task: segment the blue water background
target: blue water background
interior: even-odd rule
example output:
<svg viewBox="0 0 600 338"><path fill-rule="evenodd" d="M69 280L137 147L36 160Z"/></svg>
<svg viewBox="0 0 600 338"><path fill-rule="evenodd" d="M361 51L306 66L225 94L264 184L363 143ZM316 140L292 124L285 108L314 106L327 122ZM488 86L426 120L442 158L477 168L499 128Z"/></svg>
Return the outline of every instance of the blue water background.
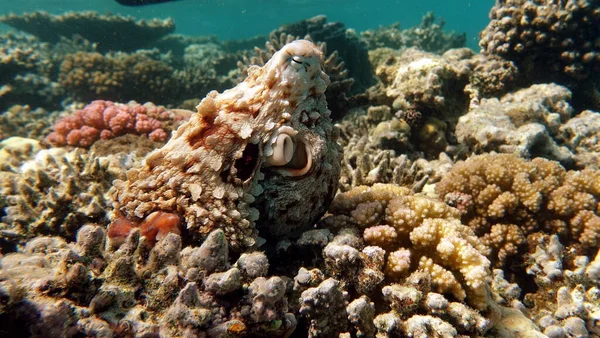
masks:
<svg viewBox="0 0 600 338"><path fill-rule="evenodd" d="M467 33L467 45L478 52L478 33L489 23L488 14L494 0L451 0L447 1L437 0L404 1L394 0L247 0L185 0L143 7L125 7L118 4L113 0L0 0L0 14L12 12L19 13L42 10L57 14L69 11L93 10L102 13L108 12L129 15L139 18L163 18L172 17L175 21L178 33L189 35L215 35L222 39L237 39L266 34L280 25L311 17L318 14L325 14L330 21L341 21L358 32L384 25L400 22L400 28L406 28L417 25L426 11L432 11L446 20L446 29ZM4 31L7 26L0 26Z"/></svg>

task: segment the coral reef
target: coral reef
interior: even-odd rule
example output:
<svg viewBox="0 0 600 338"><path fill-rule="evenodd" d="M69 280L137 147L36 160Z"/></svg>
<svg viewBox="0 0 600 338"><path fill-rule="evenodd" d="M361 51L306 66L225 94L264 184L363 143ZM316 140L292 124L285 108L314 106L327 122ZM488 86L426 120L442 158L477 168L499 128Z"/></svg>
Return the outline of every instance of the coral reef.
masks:
<svg viewBox="0 0 600 338"><path fill-rule="evenodd" d="M344 152L339 190L344 192L361 185L372 185L376 183L392 183L411 187L413 191L420 192L426 183L438 181L449 165L454 163L445 153L440 154L440 159L436 161L428 161L422 158L409 158L406 154L414 154L414 147L411 141L412 129L404 119L392 116L389 106L370 106L365 113L363 109L353 111L339 123L340 131L339 143L343 146Z"/></svg>
<svg viewBox="0 0 600 338"><path fill-rule="evenodd" d="M246 80L235 87L220 94L213 90L198 106L196 113L176 131L165 146L149 154L142 166L128 171L128 181L116 181L114 196L116 215L113 225L121 228L138 223L154 212L176 215L193 238L202 239L215 228L223 228L232 247L238 250L257 245L256 223L264 228L262 236L286 234L313 224L324 212L338 187L340 148L335 143L336 131L330 122L324 94L329 80L322 70L323 58L321 51L310 41L296 40L278 51L264 67L252 67ZM165 226L177 228L179 222L173 222Z"/></svg>
<svg viewBox="0 0 600 338"><path fill-rule="evenodd" d="M452 117L466 110L469 100L464 91L469 79L469 68L446 57L446 53L441 56L420 51L411 47L396 57L392 55L383 62L376 65L375 73L381 80L385 88L385 94L392 103L393 109L407 111L415 109L426 115L438 117ZM464 59L470 58L473 54L465 51ZM453 55L451 50L448 55Z"/></svg>
<svg viewBox="0 0 600 338"><path fill-rule="evenodd" d="M600 72L600 47L597 42L597 38L600 33L600 15L597 2L593 0L570 0L557 2L548 0L533 1L519 0L510 0L496 3L490 12L491 21L481 34L480 45L484 53L497 55L516 64L525 79L535 83L546 82L558 82L574 90L576 100L587 97L588 105L598 109L599 101L594 97L599 85L597 78L589 75Z"/></svg>
<svg viewBox="0 0 600 338"><path fill-rule="evenodd" d="M173 68L166 63L156 59L152 54L144 51L139 51L133 54L119 53L110 53L105 55L95 52L79 52L67 55L61 64L58 79L59 84L67 91L72 98L81 101L87 102L97 99L120 101L136 100L141 102L148 101L167 101L176 91L176 82L173 76Z"/></svg>
<svg viewBox="0 0 600 338"><path fill-rule="evenodd" d="M32 237L42 235L58 235L72 239L82 225L88 222L99 222L106 223L108 219L108 210L111 204L107 193L114 179L124 177L124 171L105 158L101 159L79 150L69 152L59 147L41 151L36 141L31 140L26 144L33 144L25 154L36 148L35 156L16 167L12 166L4 167L0 173L2 183L0 197L4 215L0 224L1 233L3 240L17 244ZM25 159L32 156L20 156Z"/></svg>
<svg viewBox="0 0 600 338"><path fill-rule="evenodd" d="M133 51L150 45L155 41L175 30L175 25L172 19L161 20L157 19L149 20L136 20L131 17L109 14L99 14L95 12L70 12L60 15L55 15L42 11L20 14L9 14L0 16L0 22L36 36L45 42L57 42L62 37L70 38L74 35L78 35L98 45L99 51L103 52L112 50Z"/></svg>
<svg viewBox="0 0 600 338"><path fill-rule="evenodd" d="M514 283L510 283L504 279L503 270L494 270L495 276L493 286L499 302L510 306L518 312L525 314L535 322L547 337L567 337L571 336L586 337L596 337L600 333L600 329L597 323L600 309L598 305L599 272L600 256L596 255L591 257L574 254L569 248L562 245L557 235L543 235L530 236L531 242L531 248L526 260L526 270L532 279L536 289L522 290Z"/></svg>
<svg viewBox="0 0 600 338"><path fill-rule="evenodd" d="M368 245L378 247L389 253L386 258L383 273L391 280L399 280L417 270L429 272L434 291L448 294L461 301L465 301L480 309L487 308L486 278L489 262L482 254L484 248L471 229L459 222L459 210L447 206L443 202L417 195L411 195L408 189L392 185L376 184L371 187L360 186L336 196L329 211L333 216L322 221L330 227L354 225L363 232L363 238ZM325 257L332 256L332 269L337 270L341 263L334 259L347 244L341 239L345 236L340 233L324 250ZM356 279L362 279L357 274ZM346 259L350 258L346 252Z"/></svg>
<svg viewBox="0 0 600 338"><path fill-rule="evenodd" d="M329 210L330 214L320 222L336 234L323 249L324 266L312 270L300 269L295 279L294 289L301 293L299 310L302 320L307 320L309 336L327 336L347 332L359 332L364 336L392 337L416 335L420 332L437 331L458 334L481 335L499 321L499 310L489 291L488 267L490 263L481 253L482 246L472 231L458 220L460 212L439 201L411 193L409 189L389 184L376 184L371 187L362 186L337 195ZM323 315L323 307L327 309L327 315Z"/></svg>
<svg viewBox="0 0 600 338"><path fill-rule="evenodd" d="M466 61L471 71L469 82L466 89L470 94L471 100L471 104L476 103L482 98L495 97L502 95L516 88L519 83L519 71L513 62L505 60L495 55L490 55L478 54L473 56L470 60Z"/></svg>
<svg viewBox="0 0 600 338"><path fill-rule="evenodd" d="M5 109L15 104L30 104L34 106L57 107L62 95L61 87L52 78L52 71L55 65L53 54L57 49L46 43L42 43L35 38L21 33L5 33L0 36L0 109Z"/></svg>
<svg viewBox="0 0 600 338"><path fill-rule="evenodd" d="M233 264L228 263L227 244L224 233L220 230L213 231L200 246L182 248L182 240L177 234L169 234L151 249L137 230L131 233L121 248L115 251L103 250L106 237L103 227L88 223L78 231L76 242L68 243L57 237L39 237L29 243L22 251L2 256L0 275L2 295L7 297L2 307L3 319L24 325L3 325L0 334L18 336L52 335L58 336L88 335L105 337L120 336L154 336L187 337L191 335L286 337L294 330L296 323L294 315L288 312L286 296L289 292L284 278L276 276L267 277L265 268L255 268L267 261L263 253L256 252L243 255Z"/></svg>
<svg viewBox="0 0 600 338"><path fill-rule="evenodd" d="M165 142L168 136L167 132L176 129L181 122L188 118L187 114L180 114L178 110L174 111L167 110L161 106L157 106L149 102L142 105L134 101L124 104L101 100L96 100L77 111L71 116L67 116L57 121L53 127L54 131L47 136L46 140L54 146L62 146L67 145L87 148L100 139L106 140L126 134L132 134L147 135L150 140L157 142Z"/></svg>
<svg viewBox="0 0 600 338"><path fill-rule="evenodd" d="M398 50L403 48L416 47L421 50L437 54L442 54L450 49L465 47L466 41L466 33L458 34L454 32L446 33L444 31L445 21L440 18L436 24L434 12L428 12L422 17L420 25L401 30L399 22L389 26L380 27L374 30L367 30L360 33L361 40L365 41L369 50L385 47Z"/></svg>
<svg viewBox="0 0 600 338"><path fill-rule="evenodd" d="M495 3L490 24L481 36L482 55L464 47L464 35L444 32L444 22L427 13L419 26L402 30L396 25L360 33L320 16L279 27L268 36L221 42L216 36L166 35L175 28L170 20L137 21L119 16L90 13L4 15L0 18L37 35L10 33L0 35L0 336L15 337L499 337L600 337L600 165L597 63L598 7L595 0L508 0Z"/></svg>
<svg viewBox="0 0 600 338"><path fill-rule="evenodd" d="M456 126L455 134L459 142L465 144L475 153L494 151L505 153L516 153L525 158L540 156L559 161L566 165L572 164L573 154L570 149L557 143L555 139L561 134L561 125L570 119L574 111L569 102L571 98L571 93L567 88L554 84L539 84L504 95L500 98L482 99L480 103L469 110L467 114L460 117Z"/></svg>
<svg viewBox="0 0 600 338"><path fill-rule="evenodd" d="M37 139L41 139L51 131L53 121L58 118L58 112L48 112L41 108L33 109L27 105L14 105L0 115L0 140L15 136L25 137Z"/></svg>
<svg viewBox="0 0 600 338"><path fill-rule="evenodd" d="M537 232L559 235L563 243L576 245L582 253L588 253L598 247L600 236L600 183L597 170L567 171L559 163L540 158L528 161L511 154L484 154L472 157L463 162L457 163L452 169L436 186L436 193L449 204L461 210L461 219L482 238L482 243L487 248L483 251L496 266L502 266L508 263L510 258L522 253L527 243L527 236Z"/></svg>
<svg viewBox="0 0 600 338"><path fill-rule="evenodd" d="M5 171L16 172L18 167L25 161L32 158L41 148L39 141L29 138L15 137L11 137L0 141L0 170Z"/></svg>
<svg viewBox="0 0 600 338"><path fill-rule="evenodd" d="M581 168L600 169L600 113L587 110L575 116L559 127L559 132L556 136L557 139L574 153L574 160L576 165Z"/></svg>
<svg viewBox="0 0 600 338"><path fill-rule="evenodd" d="M234 85L234 78L229 74L236 64L236 58L233 54L226 53L221 45L216 43L205 43L203 44L192 44L187 46L184 50L180 65L173 75L176 82L177 92L173 94L182 99L197 98L202 98L212 90L222 91Z"/></svg>

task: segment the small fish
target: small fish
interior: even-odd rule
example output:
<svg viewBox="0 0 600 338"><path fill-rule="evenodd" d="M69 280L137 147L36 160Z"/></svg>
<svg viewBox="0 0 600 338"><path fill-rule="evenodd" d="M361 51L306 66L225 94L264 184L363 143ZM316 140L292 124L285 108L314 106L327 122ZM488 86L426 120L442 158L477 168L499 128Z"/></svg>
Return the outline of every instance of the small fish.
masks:
<svg viewBox="0 0 600 338"><path fill-rule="evenodd" d="M177 0L114 0L117 2L122 5L127 6L142 6L156 4L168 2L179 1Z"/></svg>

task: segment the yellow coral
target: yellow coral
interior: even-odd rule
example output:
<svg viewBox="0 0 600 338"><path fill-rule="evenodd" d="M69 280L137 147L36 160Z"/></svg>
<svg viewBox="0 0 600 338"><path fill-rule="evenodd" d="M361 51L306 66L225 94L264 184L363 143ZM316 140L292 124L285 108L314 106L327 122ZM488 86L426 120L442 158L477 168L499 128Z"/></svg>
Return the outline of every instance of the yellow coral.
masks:
<svg viewBox="0 0 600 338"><path fill-rule="evenodd" d="M460 211L445 204L439 200L417 195L411 195L408 190L394 185L377 184L371 187L358 187L337 196L330 209L333 220L348 222L360 228L364 228L363 237L369 245L382 247L387 253L384 275L391 280L398 280L419 269L426 271L432 276L432 287L438 292L451 294L458 300L463 300L480 309L486 308L487 287L490 261L481 253L486 249L471 229L459 221Z"/></svg>
<svg viewBox="0 0 600 338"><path fill-rule="evenodd" d="M461 223L456 219L449 220L434 218L424 220L422 224L410 233L410 239L417 253L421 254L421 263L425 257L435 257L437 262L450 271L461 276L465 285L457 282L447 285L448 281L443 281L432 278L433 285L445 285L442 289L450 287L454 296L461 300L465 299L462 292L457 291L464 288L469 296L470 303L479 308L484 306L487 293L485 286L485 282L489 273L488 268L490 264L489 260L481 253L484 248L471 229Z"/></svg>
<svg viewBox="0 0 600 338"><path fill-rule="evenodd" d="M398 234L394 227L387 225L376 225L368 228L364 230L363 237L366 242L370 245L380 247L386 250L392 248L397 247L399 238L398 239Z"/></svg>
<svg viewBox="0 0 600 338"><path fill-rule="evenodd" d="M563 243L579 243L584 250L594 248L598 240L600 229L598 218L598 204L600 200L600 174L599 170L566 171L559 163L541 158L528 161L511 154L485 154L472 157L463 162L457 163L448 175L437 184L436 191L441 198L448 201L453 196L468 196L473 202L474 207L463 213L462 220L481 236L485 238L484 242L489 246L486 251L498 256L490 257L496 265L503 265L507 258L517 253L519 247L526 245L525 236L541 230L560 235Z"/></svg>

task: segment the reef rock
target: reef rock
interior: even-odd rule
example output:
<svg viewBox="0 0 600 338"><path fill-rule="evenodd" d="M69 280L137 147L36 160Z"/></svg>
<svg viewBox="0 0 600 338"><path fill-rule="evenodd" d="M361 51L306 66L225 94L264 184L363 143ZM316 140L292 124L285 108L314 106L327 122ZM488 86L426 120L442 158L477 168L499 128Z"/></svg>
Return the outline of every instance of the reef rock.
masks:
<svg viewBox="0 0 600 338"><path fill-rule="evenodd" d="M192 239L202 239L215 228L222 228L232 248L239 251L257 244L257 228L262 228L261 236L281 236L313 224L323 214L336 191L340 171L341 149L336 143L338 131L332 124L324 93L330 80L323 70L323 55L317 46L307 40L296 40L280 49L264 67L250 67L245 81L221 94L213 90L197 107L197 113L177 130L165 146L149 154L142 165L129 171L127 181L116 181L113 195L115 202L115 218L109 229L109 237L123 239L133 226L140 226L142 234L152 240L171 232L188 231Z"/></svg>

